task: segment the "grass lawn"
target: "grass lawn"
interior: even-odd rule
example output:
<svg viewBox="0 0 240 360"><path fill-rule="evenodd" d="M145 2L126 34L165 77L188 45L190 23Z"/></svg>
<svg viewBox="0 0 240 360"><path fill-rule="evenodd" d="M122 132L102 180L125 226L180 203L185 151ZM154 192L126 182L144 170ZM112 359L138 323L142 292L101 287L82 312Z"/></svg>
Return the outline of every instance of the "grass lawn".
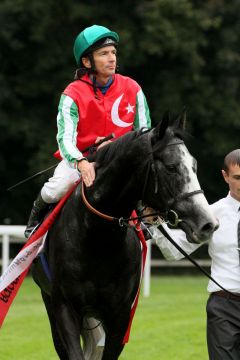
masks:
<svg viewBox="0 0 240 360"><path fill-rule="evenodd" d="M129 344L124 349L120 357L121 360L208 360L205 336L205 305L208 296L206 292L207 279L199 276L194 277L188 276L160 276L151 278L151 294L149 298L140 297L139 303L133 323ZM58 358L53 347L47 316L43 305L38 287L33 282L31 278L26 278L8 314L0 333L0 360L57 360Z"/></svg>

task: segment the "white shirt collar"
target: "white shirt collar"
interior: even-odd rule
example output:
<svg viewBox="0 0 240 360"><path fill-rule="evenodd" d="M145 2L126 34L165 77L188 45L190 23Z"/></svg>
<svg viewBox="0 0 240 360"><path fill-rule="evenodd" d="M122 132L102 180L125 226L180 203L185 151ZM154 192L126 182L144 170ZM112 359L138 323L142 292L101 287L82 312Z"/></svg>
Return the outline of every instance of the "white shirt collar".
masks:
<svg viewBox="0 0 240 360"><path fill-rule="evenodd" d="M240 207L240 202L238 201L230 195L230 192L229 192L226 198L228 203L234 208L236 212L238 212Z"/></svg>

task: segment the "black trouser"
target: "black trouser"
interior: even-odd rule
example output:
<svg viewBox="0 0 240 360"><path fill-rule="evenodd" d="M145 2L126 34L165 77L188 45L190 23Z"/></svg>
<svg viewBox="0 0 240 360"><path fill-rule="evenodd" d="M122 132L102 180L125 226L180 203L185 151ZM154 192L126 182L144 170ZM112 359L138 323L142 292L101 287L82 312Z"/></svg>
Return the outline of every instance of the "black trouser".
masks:
<svg viewBox="0 0 240 360"><path fill-rule="evenodd" d="M240 301L236 300L232 300L227 298L220 297L216 295L212 294L209 298L207 304L207 338L209 358L211 360L240 360Z"/></svg>

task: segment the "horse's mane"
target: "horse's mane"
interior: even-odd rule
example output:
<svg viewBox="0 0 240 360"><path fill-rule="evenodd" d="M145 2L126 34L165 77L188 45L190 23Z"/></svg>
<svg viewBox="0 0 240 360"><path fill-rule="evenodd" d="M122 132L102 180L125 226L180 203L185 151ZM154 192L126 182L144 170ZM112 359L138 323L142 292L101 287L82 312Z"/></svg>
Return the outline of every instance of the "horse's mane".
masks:
<svg viewBox="0 0 240 360"><path fill-rule="evenodd" d="M94 161L98 164L104 165L108 164L111 160L117 156L120 157L129 149L129 146L132 142L148 132L153 129L140 128L142 129L131 131L120 137L111 143L99 149L93 157L91 157L90 161ZM152 149L153 153L159 151L165 147L169 143L174 136L184 141L188 136L184 128L177 126L178 122L175 116L170 116L168 112L167 117L167 121L164 121L164 116L162 122L157 125L155 129L155 139L152 144Z"/></svg>
<svg viewBox="0 0 240 360"><path fill-rule="evenodd" d="M138 138L150 130L151 129L142 128L139 130L135 130L131 131L120 137L114 141L112 143L102 147L102 148L98 150L95 156L94 161L96 161L96 163L101 163L102 165L107 164L116 156L116 154L121 157L122 154L126 153L127 146L136 139Z"/></svg>

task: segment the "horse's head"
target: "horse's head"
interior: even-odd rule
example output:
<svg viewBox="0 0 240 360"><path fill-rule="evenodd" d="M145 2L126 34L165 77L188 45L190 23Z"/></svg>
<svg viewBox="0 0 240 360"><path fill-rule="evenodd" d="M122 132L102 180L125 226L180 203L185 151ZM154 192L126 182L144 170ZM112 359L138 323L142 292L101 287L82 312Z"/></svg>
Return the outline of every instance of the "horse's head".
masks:
<svg viewBox="0 0 240 360"><path fill-rule="evenodd" d="M217 228L218 224L212 213L207 201L200 187L197 175L197 161L192 157L184 143L183 136L185 125L185 113L173 121L167 116L164 117L161 123L147 134L148 138L150 158L148 180L143 195L143 199L148 205L161 212L165 212L167 220L175 227L179 227L184 230L189 241L199 243L208 240Z"/></svg>

